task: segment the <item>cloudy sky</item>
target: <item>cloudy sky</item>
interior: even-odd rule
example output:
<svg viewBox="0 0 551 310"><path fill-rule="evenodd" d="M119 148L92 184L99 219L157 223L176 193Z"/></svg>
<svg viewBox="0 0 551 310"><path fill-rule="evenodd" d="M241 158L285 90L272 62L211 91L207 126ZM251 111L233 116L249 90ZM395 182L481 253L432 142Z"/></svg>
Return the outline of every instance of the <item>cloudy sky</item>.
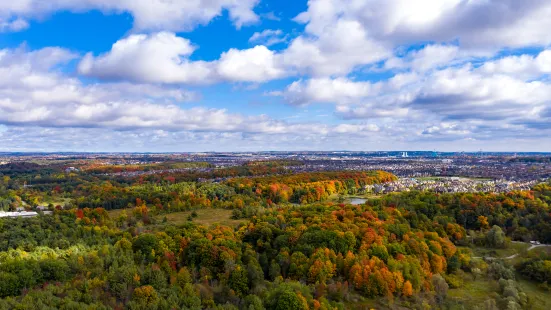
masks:
<svg viewBox="0 0 551 310"><path fill-rule="evenodd" d="M306 150L551 151L551 0L541 0L158 0L0 0L0 151L148 151L152 152Z"/></svg>

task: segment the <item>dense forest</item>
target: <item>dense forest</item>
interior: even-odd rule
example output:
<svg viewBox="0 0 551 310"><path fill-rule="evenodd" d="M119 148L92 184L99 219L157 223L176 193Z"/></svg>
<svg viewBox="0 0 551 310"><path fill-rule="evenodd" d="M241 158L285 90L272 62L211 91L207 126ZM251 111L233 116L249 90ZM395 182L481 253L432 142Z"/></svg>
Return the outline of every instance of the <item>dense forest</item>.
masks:
<svg viewBox="0 0 551 310"><path fill-rule="evenodd" d="M5 168L0 179L0 209L7 211L19 208L32 209L40 204L53 212L30 218L0 218L0 309L371 309L539 309L550 304L548 284L551 280L551 253L543 246L537 249L524 247L517 255L510 251L531 241L551 244L551 184L539 184L531 190L498 194L438 194L430 192L413 192L375 196L364 192L368 185L394 181L395 175L380 171L353 172L347 171L290 174L285 168L289 163L260 162L232 168L217 169L199 164L201 170L173 171L126 177L103 175L109 173L148 170L153 168L103 169L92 168L68 172L58 167L42 167L31 164ZM460 297L476 284L490 291L478 301ZM228 215L207 223L200 217L224 210ZM352 195L366 195L365 204L353 205L345 200ZM496 259L502 253L510 257Z"/></svg>

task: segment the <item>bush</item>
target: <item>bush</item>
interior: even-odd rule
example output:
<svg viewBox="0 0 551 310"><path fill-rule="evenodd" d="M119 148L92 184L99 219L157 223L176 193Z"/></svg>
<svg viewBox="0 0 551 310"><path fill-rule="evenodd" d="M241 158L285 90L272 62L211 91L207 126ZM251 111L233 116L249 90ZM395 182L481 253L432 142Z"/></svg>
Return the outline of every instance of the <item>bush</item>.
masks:
<svg viewBox="0 0 551 310"><path fill-rule="evenodd" d="M459 288L463 286L463 280L460 276L451 274L449 275L445 275L444 278L448 284L450 288Z"/></svg>

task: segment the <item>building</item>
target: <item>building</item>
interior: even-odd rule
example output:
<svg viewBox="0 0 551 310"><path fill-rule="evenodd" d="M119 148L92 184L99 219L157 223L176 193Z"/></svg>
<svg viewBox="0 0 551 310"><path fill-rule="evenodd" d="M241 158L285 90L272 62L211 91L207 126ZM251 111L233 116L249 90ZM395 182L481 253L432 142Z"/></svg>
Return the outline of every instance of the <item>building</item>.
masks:
<svg viewBox="0 0 551 310"><path fill-rule="evenodd" d="M24 211L18 212L8 212L0 211L0 218L8 218L27 217L33 217L38 216L38 213L36 212L28 212Z"/></svg>
<svg viewBox="0 0 551 310"><path fill-rule="evenodd" d="M77 168L73 167L69 167L65 169L66 174L67 173L74 172L78 172L79 170Z"/></svg>

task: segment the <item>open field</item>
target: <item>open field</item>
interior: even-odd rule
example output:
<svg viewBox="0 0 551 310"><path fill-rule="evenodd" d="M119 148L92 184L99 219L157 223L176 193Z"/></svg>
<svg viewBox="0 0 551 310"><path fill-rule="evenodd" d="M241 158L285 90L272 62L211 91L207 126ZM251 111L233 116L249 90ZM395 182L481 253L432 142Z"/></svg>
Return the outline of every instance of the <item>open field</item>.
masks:
<svg viewBox="0 0 551 310"><path fill-rule="evenodd" d="M371 193L367 193L368 194L343 195L342 196L342 197L346 203L354 199L373 199L382 197L382 195L379 195ZM338 201L339 199L339 195L335 194L333 196L332 194L329 198L330 201Z"/></svg>
<svg viewBox="0 0 551 310"><path fill-rule="evenodd" d="M57 200L46 200L40 205L47 205L51 204L55 206L57 206L59 205L63 207L67 205L71 202L72 199L68 198L61 198Z"/></svg>
<svg viewBox="0 0 551 310"><path fill-rule="evenodd" d="M498 289L498 285L496 281L490 281L481 277L475 280L465 281L461 288L453 289L448 290L448 297L454 299L471 307L482 304L495 293L496 293Z"/></svg>
<svg viewBox="0 0 551 310"><path fill-rule="evenodd" d="M203 225L209 226L215 223L218 223L227 226L235 227L242 223L246 221L242 220L235 220L231 218L232 210L218 209L202 209L196 211L198 216L192 220L194 222ZM166 214L166 217L169 223L172 223L177 225L184 224L188 222L188 218L192 212L190 211L188 212L181 212ZM164 218L165 214L159 217Z"/></svg>
<svg viewBox="0 0 551 310"><path fill-rule="evenodd" d="M516 254L521 254L527 250L530 246L530 244L522 243L511 243L508 248L502 249L497 249L481 247L475 247L469 248L473 253L473 257L483 257L502 258L506 258Z"/></svg>
<svg viewBox="0 0 551 310"><path fill-rule="evenodd" d="M537 283L523 279L520 275L517 275L517 282L521 288L527 295L531 303L533 309L549 309L551 306L551 293L539 287Z"/></svg>
<svg viewBox="0 0 551 310"><path fill-rule="evenodd" d="M119 217L122 212L126 210L127 214L131 213L132 211L132 209L117 209L115 210L110 210L106 212L109 214L110 219L115 219Z"/></svg>
<svg viewBox="0 0 551 310"><path fill-rule="evenodd" d="M231 218L232 214L232 210L220 209L201 209L194 211L197 213L197 217L193 219L193 222L199 224L209 226L215 223L218 223L226 226L235 227L244 222L247 222L244 220L235 220ZM192 213L192 211L188 211L184 212L178 212L158 215L157 219L160 223L164 218L166 216L168 223L179 225L187 223L189 217ZM109 216L114 219L119 217L124 210L129 214L133 211L131 209L120 209L118 210L112 210L108 211Z"/></svg>

